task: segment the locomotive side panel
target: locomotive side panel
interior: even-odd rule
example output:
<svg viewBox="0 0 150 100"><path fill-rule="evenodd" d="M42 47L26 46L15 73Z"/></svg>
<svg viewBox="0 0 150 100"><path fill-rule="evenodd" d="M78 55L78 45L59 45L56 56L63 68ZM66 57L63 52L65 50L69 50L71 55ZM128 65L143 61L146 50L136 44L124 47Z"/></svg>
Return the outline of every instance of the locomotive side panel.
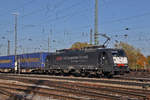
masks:
<svg viewBox="0 0 150 100"><path fill-rule="evenodd" d="M88 52L79 51L75 52L69 52L65 53L55 54L48 56L47 60L48 60L49 67L56 69L55 68L57 69L57 67L65 68L70 67L81 68L90 69L94 67L97 67L98 61L98 56L97 52Z"/></svg>
<svg viewBox="0 0 150 100"><path fill-rule="evenodd" d="M99 50L99 55L97 56L99 56L98 60L99 66L104 72L111 72L113 69L113 63L111 58L112 58L111 54L110 54L109 50Z"/></svg>

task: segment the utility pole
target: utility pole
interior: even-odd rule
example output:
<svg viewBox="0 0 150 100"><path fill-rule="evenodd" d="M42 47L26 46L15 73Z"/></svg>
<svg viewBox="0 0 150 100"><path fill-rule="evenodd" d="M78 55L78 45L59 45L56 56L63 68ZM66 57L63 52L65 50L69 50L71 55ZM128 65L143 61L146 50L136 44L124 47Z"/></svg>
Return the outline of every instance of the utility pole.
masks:
<svg viewBox="0 0 150 100"><path fill-rule="evenodd" d="M7 53L8 57L10 54L10 40L8 40L8 44Z"/></svg>
<svg viewBox="0 0 150 100"><path fill-rule="evenodd" d="M92 45L93 38L92 40L93 36L92 37L93 33L92 35L93 30L91 28L90 30L90 45Z"/></svg>
<svg viewBox="0 0 150 100"><path fill-rule="evenodd" d="M48 37L48 52L50 52L50 35L52 35L52 29L50 29L50 33Z"/></svg>
<svg viewBox="0 0 150 100"><path fill-rule="evenodd" d="M14 29L15 33L15 47L14 50L16 56L17 54L17 20L18 14L17 13L13 13L13 14L15 17L15 25Z"/></svg>
<svg viewBox="0 0 150 100"><path fill-rule="evenodd" d="M18 68L17 55L17 19L18 13L13 13L13 14L15 17L15 24L14 28L15 38L15 46L14 50L15 56L15 74L17 70L18 70L19 75L20 73L20 67Z"/></svg>
<svg viewBox="0 0 150 100"><path fill-rule="evenodd" d="M50 39L48 35L48 53L50 50Z"/></svg>
<svg viewBox="0 0 150 100"><path fill-rule="evenodd" d="M95 24L94 37L94 41L95 43L93 44L98 45L99 44L98 35L98 0L95 0Z"/></svg>
<svg viewBox="0 0 150 100"><path fill-rule="evenodd" d="M22 53L24 54L25 53L25 49L23 47L22 49Z"/></svg>

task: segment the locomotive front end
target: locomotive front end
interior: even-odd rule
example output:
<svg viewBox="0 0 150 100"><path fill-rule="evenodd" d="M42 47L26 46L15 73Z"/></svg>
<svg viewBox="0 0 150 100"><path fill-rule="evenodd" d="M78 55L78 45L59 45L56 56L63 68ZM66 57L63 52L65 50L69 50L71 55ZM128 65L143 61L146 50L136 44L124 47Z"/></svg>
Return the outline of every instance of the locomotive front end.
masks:
<svg viewBox="0 0 150 100"><path fill-rule="evenodd" d="M116 75L121 74L128 73L129 72L128 63L128 59L124 51L125 50L119 49L115 49L117 50L112 50L112 55L114 66L113 65L114 69L113 67L114 71L114 72Z"/></svg>

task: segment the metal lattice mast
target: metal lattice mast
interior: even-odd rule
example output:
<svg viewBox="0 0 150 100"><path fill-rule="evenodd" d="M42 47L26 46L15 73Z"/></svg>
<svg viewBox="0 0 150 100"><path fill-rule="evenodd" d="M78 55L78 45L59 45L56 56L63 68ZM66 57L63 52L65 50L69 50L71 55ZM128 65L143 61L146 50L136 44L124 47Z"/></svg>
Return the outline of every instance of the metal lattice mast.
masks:
<svg viewBox="0 0 150 100"><path fill-rule="evenodd" d="M48 53L50 50L50 39L48 35Z"/></svg>
<svg viewBox="0 0 150 100"><path fill-rule="evenodd" d="M14 26L15 30L14 28L15 36L15 46L14 51L16 56L17 54L17 18L18 14L17 13L13 13L13 14L15 17L15 28Z"/></svg>
<svg viewBox="0 0 150 100"><path fill-rule="evenodd" d="M50 33L48 37L48 52L50 52L50 37L52 34L52 29L50 29Z"/></svg>
<svg viewBox="0 0 150 100"><path fill-rule="evenodd" d="M95 43L93 44L98 45L99 44L98 35L98 0L95 0L95 24L94 37L94 41Z"/></svg>
<svg viewBox="0 0 150 100"><path fill-rule="evenodd" d="M7 51L7 55L10 55L10 40L8 40L8 46Z"/></svg>
<svg viewBox="0 0 150 100"><path fill-rule="evenodd" d="M92 40L93 37L93 33L92 35L93 31L94 30L90 29L90 44L92 45L93 38Z"/></svg>
<svg viewBox="0 0 150 100"><path fill-rule="evenodd" d="M18 14L17 13L13 13L13 14L15 17L15 24L14 28L15 38L15 45L14 49L15 57L15 74L17 71L18 70L19 75L20 73L20 66L18 66L17 57L17 18Z"/></svg>

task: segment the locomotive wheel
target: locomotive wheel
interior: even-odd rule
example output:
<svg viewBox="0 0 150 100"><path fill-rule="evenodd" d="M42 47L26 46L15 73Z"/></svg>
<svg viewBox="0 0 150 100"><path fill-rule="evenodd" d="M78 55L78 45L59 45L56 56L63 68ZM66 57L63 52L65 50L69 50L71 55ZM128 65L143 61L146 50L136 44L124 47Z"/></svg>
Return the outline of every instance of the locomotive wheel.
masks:
<svg viewBox="0 0 150 100"><path fill-rule="evenodd" d="M104 77L108 78L112 78L114 76L110 73L106 73L105 72Z"/></svg>
<svg viewBox="0 0 150 100"><path fill-rule="evenodd" d="M86 77L86 74L83 72L81 72L81 76L84 77Z"/></svg>

